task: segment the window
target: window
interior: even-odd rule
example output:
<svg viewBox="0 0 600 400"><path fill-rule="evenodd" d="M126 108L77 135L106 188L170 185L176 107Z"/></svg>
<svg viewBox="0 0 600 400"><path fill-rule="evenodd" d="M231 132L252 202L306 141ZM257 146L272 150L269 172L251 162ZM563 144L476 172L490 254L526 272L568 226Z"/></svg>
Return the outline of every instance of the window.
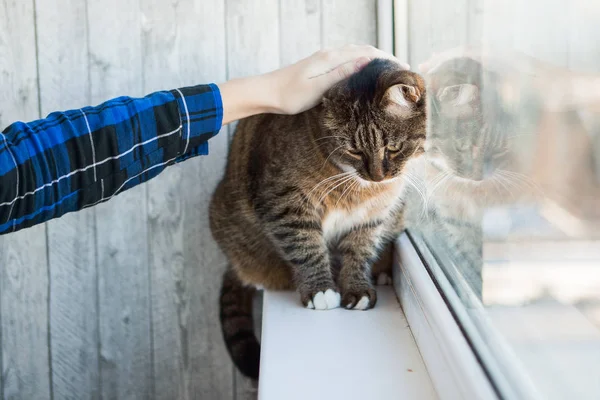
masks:
<svg viewBox="0 0 600 400"><path fill-rule="evenodd" d="M398 0L394 2L394 46L399 57L407 59L414 69L420 64L427 81L430 118L425 157L412 167L409 181L411 201L407 220L408 234L427 264L436 265L453 290L449 305L500 398L600 399L600 41L596 25L600 19L600 5L590 1L538 0L494 0L430 1Z"/></svg>

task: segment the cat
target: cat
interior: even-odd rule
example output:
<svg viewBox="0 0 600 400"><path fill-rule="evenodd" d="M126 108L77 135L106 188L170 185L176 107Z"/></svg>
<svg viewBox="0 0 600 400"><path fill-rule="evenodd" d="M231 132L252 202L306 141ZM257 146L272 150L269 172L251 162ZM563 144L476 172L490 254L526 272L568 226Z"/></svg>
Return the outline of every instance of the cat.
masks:
<svg viewBox="0 0 600 400"><path fill-rule="evenodd" d="M389 242L402 228L402 210L405 187L403 172L409 163L423 154L426 134L426 92L423 78L389 60L375 59L361 70L333 87L324 95L322 104L301 114L289 116L268 114L251 117L240 122L231 145L225 175L215 191L210 208L211 232L231 264L224 275L220 301L220 316L225 343L234 362L242 374L258 379L260 347L253 332L252 297L256 287L272 290L296 289L304 307L318 310L336 308L366 310L375 306L377 298L373 284L372 269L389 267ZM384 247L386 256L376 263Z"/></svg>

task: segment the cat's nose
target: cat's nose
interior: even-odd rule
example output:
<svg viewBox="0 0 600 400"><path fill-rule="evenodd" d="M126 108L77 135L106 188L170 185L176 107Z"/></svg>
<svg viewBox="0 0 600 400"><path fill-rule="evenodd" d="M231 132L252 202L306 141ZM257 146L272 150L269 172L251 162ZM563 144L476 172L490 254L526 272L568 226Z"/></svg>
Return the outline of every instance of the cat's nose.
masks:
<svg viewBox="0 0 600 400"><path fill-rule="evenodd" d="M371 180L375 182L380 182L385 179L385 175L382 168L380 167L376 168L371 168L370 175Z"/></svg>

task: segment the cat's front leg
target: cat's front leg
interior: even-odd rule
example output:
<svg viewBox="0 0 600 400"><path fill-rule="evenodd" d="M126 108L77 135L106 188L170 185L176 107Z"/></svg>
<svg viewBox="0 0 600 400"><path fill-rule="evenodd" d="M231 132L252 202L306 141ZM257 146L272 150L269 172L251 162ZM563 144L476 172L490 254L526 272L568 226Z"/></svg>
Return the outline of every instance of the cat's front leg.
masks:
<svg viewBox="0 0 600 400"><path fill-rule="evenodd" d="M302 304L307 308L320 310L337 308L340 304L341 296L333 279L329 254L322 232L320 222L316 215L296 209L287 207L280 207L268 212L264 219L268 229L270 237L286 261L291 265L294 276L295 286L301 297Z"/></svg>
<svg viewBox="0 0 600 400"><path fill-rule="evenodd" d="M383 229L383 224L377 221L356 227L343 238L338 247L342 260L342 265L339 277L339 283L342 293L341 306L348 309L366 310L374 307L378 298L372 281L371 268L376 260L384 244Z"/></svg>

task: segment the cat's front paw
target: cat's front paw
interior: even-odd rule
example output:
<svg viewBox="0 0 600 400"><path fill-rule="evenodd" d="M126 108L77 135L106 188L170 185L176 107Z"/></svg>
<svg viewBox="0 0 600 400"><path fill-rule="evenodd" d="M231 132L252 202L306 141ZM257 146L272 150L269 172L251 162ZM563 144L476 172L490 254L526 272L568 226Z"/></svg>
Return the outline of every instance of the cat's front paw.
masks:
<svg viewBox="0 0 600 400"><path fill-rule="evenodd" d="M301 299L303 304L306 308L318 310L325 310L337 308L340 306L341 294L334 289L326 289L324 290L312 291L308 291L301 294Z"/></svg>
<svg viewBox="0 0 600 400"><path fill-rule="evenodd" d="M342 301L341 303L343 308L354 310L366 310L370 309L374 307L377 301L377 295L376 291L373 287L367 286L362 287L357 287L351 288L343 293Z"/></svg>

